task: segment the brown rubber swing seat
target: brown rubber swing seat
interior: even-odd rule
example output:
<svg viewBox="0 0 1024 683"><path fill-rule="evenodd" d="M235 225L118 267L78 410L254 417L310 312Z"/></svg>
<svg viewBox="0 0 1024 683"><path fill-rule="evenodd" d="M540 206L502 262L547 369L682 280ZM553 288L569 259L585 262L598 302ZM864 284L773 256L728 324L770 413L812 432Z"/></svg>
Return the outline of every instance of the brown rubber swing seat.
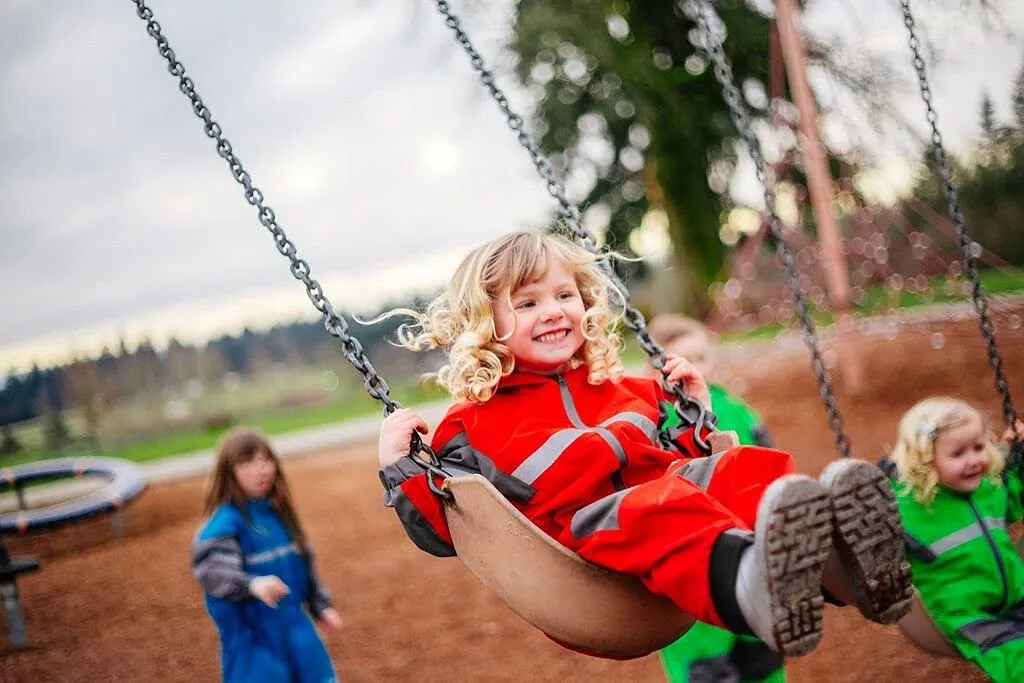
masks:
<svg viewBox="0 0 1024 683"><path fill-rule="evenodd" d="M469 571L518 615L553 639L574 649L609 658L628 659L643 657L672 643L688 631L695 621L666 598L650 592L637 577L610 571L587 562L558 543L530 521L495 489L484 477L476 474L446 478L445 484L455 501L445 506L445 514L457 554Z"/></svg>
<svg viewBox="0 0 1024 683"><path fill-rule="evenodd" d="M473 575L518 615L556 641L578 651L615 659L632 659L646 656L678 640L696 621L668 599L650 592L637 577L612 571L593 565L555 541L516 509L490 482L480 475L450 476L443 483L455 500L445 505L446 519L457 555ZM716 431L707 436L713 454L739 445L735 431Z"/></svg>

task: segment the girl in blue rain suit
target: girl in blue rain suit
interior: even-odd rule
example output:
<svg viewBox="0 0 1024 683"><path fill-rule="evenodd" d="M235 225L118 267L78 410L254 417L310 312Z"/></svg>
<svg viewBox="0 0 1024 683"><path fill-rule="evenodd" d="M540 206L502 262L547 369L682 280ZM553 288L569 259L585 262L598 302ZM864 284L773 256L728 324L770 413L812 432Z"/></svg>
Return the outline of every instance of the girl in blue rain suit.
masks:
<svg viewBox="0 0 1024 683"><path fill-rule="evenodd" d="M276 456L260 434L244 429L228 435L220 446L211 489L207 497L208 518L194 539L192 551L193 570L204 592L206 607L220 635L222 680L226 683L334 683L338 681L329 656L310 616L329 626L338 628L342 621L316 577L306 541L290 501L290 496Z"/></svg>

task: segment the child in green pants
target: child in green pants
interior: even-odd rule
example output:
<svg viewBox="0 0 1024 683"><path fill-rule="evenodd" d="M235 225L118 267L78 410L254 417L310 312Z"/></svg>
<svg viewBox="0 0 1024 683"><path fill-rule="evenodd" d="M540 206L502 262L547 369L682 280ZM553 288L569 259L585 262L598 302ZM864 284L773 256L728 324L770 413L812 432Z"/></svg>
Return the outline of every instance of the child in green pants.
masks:
<svg viewBox="0 0 1024 683"><path fill-rule="evenodd" d="M753 636L743 636L697 621L686 634L659 652L669 683L701 683L705 681L756 681L770 683L781 683L786 680L782 658ZM650 336L669 352L686 357L708 380L713 412L718 417L718 430L735 431L741 444L771 446L767 432L756 412L741 399L732 395L723 387L713 382L714 349L709 331L700 322L680 316L661 315L654 318L649 325ZM665 426L671 426L675 416L671 416Z"/></svg>

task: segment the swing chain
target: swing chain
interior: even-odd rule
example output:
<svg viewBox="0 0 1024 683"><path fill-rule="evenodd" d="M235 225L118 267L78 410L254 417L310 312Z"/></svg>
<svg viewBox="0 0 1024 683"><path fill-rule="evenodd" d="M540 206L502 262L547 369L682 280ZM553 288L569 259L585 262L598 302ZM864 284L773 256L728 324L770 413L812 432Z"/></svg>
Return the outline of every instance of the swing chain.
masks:
<svg viewBox="0 0 1024 683"><path fill-rule="evenodd" d="M515 134L518 142L528 153L549 194L557 201L560 216L577 241L593 255L602 256L596 237L582 225L581 216L577 205L569 199L564 184L557 176L548 158L544 155L535 139L526 131L522 117L513 111L507 97L497 84L493 72L488 69L482 56L473 45L447 0L435 0L435 4L445 23L453 32L456 40L468 56L472 66L506 118L507 125ZM706 454L711 455L711 445L704 435L706 430L714 430L717 417L693 398L687 395L677 383L668 384L665 369L667 359L663 348L651 338L643 315L632 303L628 290L614 272L607 259L601 258L598 263L612 284L612 294L623 311L623 322L635 335L654 368L661 373L662 383L667 392L675 398L677 411L684 423L693 420L695 444Z"/></svg>
<svg viewBox="0 0 1024 683"><path fill-rule="evenodd" d="M736 85L730 62L724 52L721 35L712 25L722 25L720 17L706 0L689 0L683 4L684 13L697 24L699 40L694 45L708 54L714 66L714 74L721 85L733 122L746 144L748 151L755 165L757 178L764 189L764 201L771 232L777 243L777 249L792 289L795 307L802 326L804 340L811 354L812 368L817 378L819 390L832 429L837 450L841 457L851 457L850 441L844 430L843 423L832 388L830 376L825 366L819 346L817 332L801 287L796 262L790 245L783 231L776 209L776 198L773 186L774 180L769 181L766 164L740 92Z"/></svg>
<svg viewBox="0 0 1024 683"><path fill-rule="evenodd" d="M579 228L581 218L577 205L568 199L564 185L555 172L550 162L543 153L534 139L525 129L523 118L513 111L505 93L497 86L495 76L486 66L483 57L474 47L469 37L462 28L460 20L452 11L448 0L435 0L435 4L445 23L453 32L456 40L468 55L472 66L506 118L508 126L516 135L518 143L528 152L538 173L544 181L547 191L558 203L560 213L578 240L592 253L598 253L597 239L587 231Z"/></svg>
<svg viewBox="0 0 1024 683"><path fill-rule="evenodd" d="M921 46L909 0L900 0L905 25L908 32L908 44L911 50L922 99L926 108L926 118L930 126L935 162L941 178L942 186L963 256L964 270L970 278L972 298L997 390L1001 398L1004 420L1009 427L1013 428L1017 421L1017 414L1013 404L1008 381L1004 371L1002 359L997 345L995 329L988 312L988 300L981 283L978 266L979 246L968 236L956 186L953 179L948 157L938 125L938 116L933 104L926 63L921 54Z"/></svg>
<svg viewBox="0 0 1024 683"><path fill-rule="evenodd" d="M309 263L298 256L296 247L278 223L275 212L265 203L262 191L253 184L251 177L235 154L231 143L224 137L221 126L213 119L210 111L197 92L192 78L186 75L185 67L176 57L152 11L143 0L130 0L136 5L138 17L145 22L148 34L155 40L159 53L167 61L170 74L178 78L179 89L190 100L193 113L204 122L204 133L215 142L218 154L226 161L234 178L243 188L246 201L257 209L260 222L273 236L278 251L289 259L291 274L305 285L306 293L316 310L322 314L327 332L340 341L344 356L360 374L366 391L385 405L385 414L390 414L402 406L391 398L388 384L375 370L358 339L350 335L348 325L342 316L337 314L318 281L312 278Z"/></svg>
<svg viewBox="0 0 1024 683"><path fill-rule="evenodd" d="M423 443L415 431L413 435L412 447L409 454L410 459L425 471L426 482L430 491L440 498L444 503L451 503L455 500L450 490L445 487L445 481L452 476L442 468L440 460L430 446ZM439 478L441 484L436 483Z"/></svg>

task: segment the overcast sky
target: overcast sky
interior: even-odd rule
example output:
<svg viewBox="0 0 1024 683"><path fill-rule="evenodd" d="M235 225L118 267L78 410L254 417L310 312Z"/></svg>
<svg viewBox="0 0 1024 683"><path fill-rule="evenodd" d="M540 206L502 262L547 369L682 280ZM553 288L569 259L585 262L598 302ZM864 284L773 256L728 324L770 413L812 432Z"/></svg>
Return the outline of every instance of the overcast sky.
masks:
<svg viewBox="0 0 1024 683"><path fill-rule="evenodd" d="M119 335L198 338L210 333L307 315L313 309L200 126L128 0L6 0L0 4L0 203L2 210L0 257L0 369L115 342ZM228 139L335 303L342 307L371 307L390 294L437 282L466 248L501 232L538 224L552 206L542 184L428 0L310 1L299 3L253 3L240 0L158 0L150 3L169 40ZM935 39L960 45L960 55L947 54L936 75L937 104L943 129L955 148L963 148L975 132L981 90L988 88L1007 117L1010 83L1024 56L1024 42L975 29L962 31L962 22L951 16L925 24ZM819 0L812 25L845 34L848 41L905 61L905 33L890 0L857 0L854 16L836 0ZM492 64L510 3L495 0L492 11L466 16L467 27ZM1008 0L1004 15L1009 26L1024 35L1024 7ZM896 183L906 178L906 159L887 158L886 172ZM910 115L923 117L918 101L905 98Z"/></svg>

